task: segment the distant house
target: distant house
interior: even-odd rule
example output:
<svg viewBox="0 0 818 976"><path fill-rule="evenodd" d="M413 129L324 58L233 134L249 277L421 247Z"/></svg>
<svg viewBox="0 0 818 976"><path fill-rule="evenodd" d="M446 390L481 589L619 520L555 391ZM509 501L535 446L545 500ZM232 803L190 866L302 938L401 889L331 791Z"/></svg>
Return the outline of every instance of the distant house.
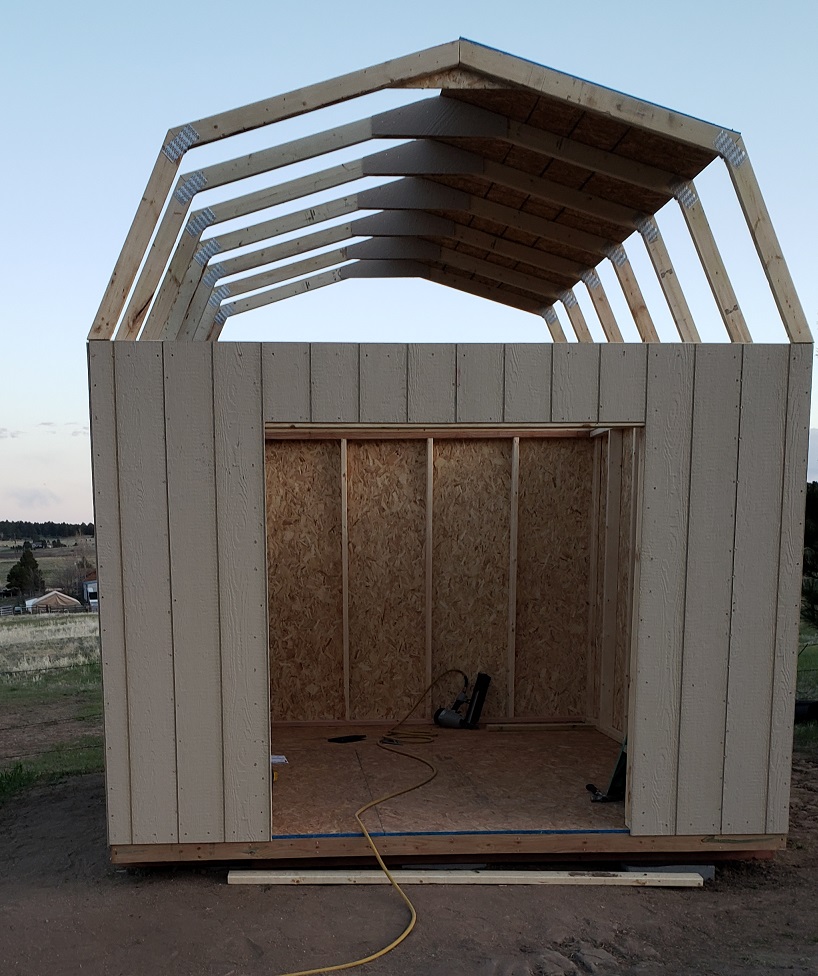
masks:
<svg viewBox="0 0 818 976"><path fill-rule="evenodd" d="M98 606L98 590L97 571L95 569L88 572L82 581L83 595L83 602L94 607Z"/></svg>

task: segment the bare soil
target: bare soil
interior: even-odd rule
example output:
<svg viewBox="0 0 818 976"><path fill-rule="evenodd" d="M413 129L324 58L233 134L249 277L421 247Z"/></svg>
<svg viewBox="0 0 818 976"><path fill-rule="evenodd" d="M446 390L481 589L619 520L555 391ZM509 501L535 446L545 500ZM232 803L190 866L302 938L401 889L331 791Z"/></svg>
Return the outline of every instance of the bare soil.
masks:
<svg viewBox="0 0 818 976"><path fill-rule="evenodd" d="M7 765L13 761L39 755L56 745L67 745L86 736L100 734L102 730L101 716L88 719L77 718L78 703L83 701L77 697L36 703L36 709L29 703L12 705L4 704L0 718L0 764Z"/></svg>
<svg viewBox="0 0 818 976"><path fill-rule="evenodd" d="M91 775L32 790L0 806L0 971L4 976L82 974L145 976L259 976L343 961L370 952L391 940L403 927L406 911L390 888L322 888L228 887L223 869L182 869L127 872L107 864L102 776ZM751 862L718 867L716 881L701 890L620 888L416 887L409 890L420 915L416 930L400 948L362 970L372 976L461 976L547 976L560 973L685 974L814 976L818 969L818 762L802 756L795 759L790 847L771 862Z"/></svg>

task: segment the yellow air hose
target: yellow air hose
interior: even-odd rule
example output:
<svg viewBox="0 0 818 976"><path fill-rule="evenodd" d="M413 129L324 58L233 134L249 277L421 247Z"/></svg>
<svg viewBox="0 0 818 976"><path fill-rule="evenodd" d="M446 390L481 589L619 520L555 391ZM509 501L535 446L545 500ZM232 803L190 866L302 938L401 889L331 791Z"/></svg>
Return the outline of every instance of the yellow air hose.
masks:
<svg viewBox="0 0 818 976"><path fill-rule="evenodd" d="M288 972L280 976L318 976L318 974L335 972L361 966L381 958L401 944L413 932L417 919L417 913L413 904L387 867L362 819L363 814L383 803L418 789L432 781L439 771L431 762L419 756L402 751L394 746L430 743L436 738L433 732L399 731L439 681L451 674L459 674L468 682L467 675L458 669L450 669L438 675L429 685L404 718L384 735L377 744L379 748L420 763L430 770L429 774L421 781L403 789L379 797L360 807L355 813L355 818L380 868L408 908L410 915L409 921L401 934L388 945L369 955L352 961L312 969Z"/></svg>

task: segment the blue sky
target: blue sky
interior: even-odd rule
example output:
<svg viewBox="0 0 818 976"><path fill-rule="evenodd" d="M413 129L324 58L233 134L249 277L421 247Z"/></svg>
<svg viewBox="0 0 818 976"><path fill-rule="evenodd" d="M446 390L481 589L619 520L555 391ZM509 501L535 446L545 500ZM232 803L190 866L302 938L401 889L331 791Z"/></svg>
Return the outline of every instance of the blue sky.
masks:
<svg viewBox="0 0 818 976"><path fill-rule="evenodd" d="M4 14L5 49L1 69L5 95L0 250L7 282L0 335L0 518L88 520L92 514L88 430L85 338L167 128L462 36L742 132L811 327L818 323L818 278L814 271L818 206L811 177L818 162L818 142L812 120L818 70L814 51L818 5L795 0L775 4L690 1L683 6L649 3L460 2L303 2L161 3L119 4L81 1L19 4ZM536 319L424 283L346 283L232 321L223 338L238 339L533 340L543 329ZM704 173L699 186L755 338L778 342L783 334L723 171ZM676 241L671 213L663 229L705 336L713 313L701 275L687 268L683 235ZM327 113L326 125L387 107L387 95L353 109ZM212 146L187 157L186 170L226 155ZM298 122L282 125L282 139L298 134Z"/></svg>

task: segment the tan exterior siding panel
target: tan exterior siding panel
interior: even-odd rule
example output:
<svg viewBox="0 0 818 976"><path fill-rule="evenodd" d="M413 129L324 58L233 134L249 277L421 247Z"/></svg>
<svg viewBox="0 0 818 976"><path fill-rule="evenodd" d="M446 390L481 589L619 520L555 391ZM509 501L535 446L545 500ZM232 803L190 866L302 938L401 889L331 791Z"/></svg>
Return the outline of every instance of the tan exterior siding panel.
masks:
<svg viewBox="0 0 818 976"><path fill-rule="evenodd" d="M133 840L137 843L165 843L178 841L176 732L175 727L175 688L170 586L162 344L127 342L116 346L115 367L121 529L124 587L125 641L127 652L128 703L131 774Z"/></svg>
<svg viewBox="0 0 818 976"><path fill-rule="evenodd" d="M270 836L269 693L264 498L264 446L260 346L253 343L217 343L214 347L214 433L215 437L222 671L225 796L225 835L227 840L261 840Z"/></svg>
<svg viewBox="0 0 818 976"><path fill-rule="evenodd" d="M214 446L212 380L213 343L184 344L164 343L165 423L167 450L168 517L172 589L179 827L179 842L224 841L224 781L222 736L222 709L219 584L216 527L216 484Z"/></svg>

